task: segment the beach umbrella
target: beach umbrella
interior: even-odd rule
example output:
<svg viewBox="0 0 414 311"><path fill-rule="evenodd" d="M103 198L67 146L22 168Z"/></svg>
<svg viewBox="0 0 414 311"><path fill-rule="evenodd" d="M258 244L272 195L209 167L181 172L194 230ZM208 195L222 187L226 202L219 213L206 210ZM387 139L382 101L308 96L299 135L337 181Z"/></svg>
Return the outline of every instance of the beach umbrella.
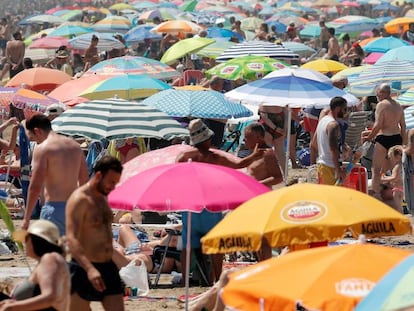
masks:
<svg viewBox="0 0 414 311"><path fill-rule="evenodd" d="M414 63L414 46L410 45L406 46L403 46L395 48L392 49L385 53L382 57L378 59L377 64L381 64L386 63L390 61L406 61Z"/></svg>
<svg viewBox="0 0 414 311"><path fill-rule="evenodd" d="M339 2L335 0L318 0L311 6L316 7L331 7L340 6L340 2Z"/></svg>
<svg viewBox="0 0 414 311"><path fill-rule="evenodd" d="M19 22L19 25L24 26L24 25L35 24L42 24L46 23L53 24L61 24L66 21L65 20L59 17L53 15L43 14L37 14L39 15L32 16L23 20L24 21Z"/></svg>
<svg viewBox="0 0 414 311"><path fill-rule="evenodd" d="M127 9L133 9L135 8L131 5L130 4L121 2L122 3L117 3L110 6L109 9L110 10L119 11Z"/></svg>
<svg viewBox="0 0 414 311"><path fill-rule="evenodd" d="M144 74L151 77L159 79L168 79L179 76L179 73L171 67L167 65L156 60L144 57L132 56L124 56L120 57L114 58L102 61L91 67L84 75L86 76L99 74L102 75L136 74Z"/></svg>
<svg viewBox="0 0 414 311"><path fill-rule="evenodd" d="M244 39L240 34L224 28L216 27L211 27L207 29L207 37L210 38L227 38L229 39L233 37L233 38L237 38L240 42L245 40Z"/></svg>
<svg viewBox="0 0 414 311"><path fill-rule="evenodd" d="M163 55L160 61L166 64L173 64L177 60L183 57L188 54L197 52L199 50L215 42L215 40L210 38L194 37L181 40L172 45Z"/></svg>
<svg viewBox="0 0 414 311"><path fill-rule="evenodd" d="M203 252L208 253L219 253L239 251L252 251L259 250L262 245L262 239L265 238L271 247L279 247L291 245L305 245L316 242L333 241L343 238L348 230L356 237L361 234L372 237L378 236L401 235L411 232L410 221L406 217L382 202L364 193L349 188L315 184L303 183L279 189L257 197L245 202L213 228L202 240ZM227 246L223 242L227 240L232 241L240 240L249 242ZM251 222L254 216L255 221Z"/></svg>
<svg viewBox="0 0 414 311"><path fill-rule="evenodd" d="M125 47L125 45L117 39L110 34L106 33L100 33L95 32L91 33L88 33L80 35L70 40L69 39L69 44L76 49L85 50L89 47L91 42L92 36L98 37L99 39L97 47L98 51L109 51L113 49L121 49Z"/></svg>
<svg viewBox="0 0 414 311"><path fill-rule="evenodd" d="M404 110L404 116L407 130L410 129L414 128L414 108L413 101L411 101L410 100L409 105L412 105ZM411 90L411 94L412 92L413 94L414 90ZM399 100L400 103L405 104L404 102L400 102Z"/></svg>
<svg viewBox="0 0 414 311"><path fill-rule="evenodd" d="M133 28L127 32L124 36L125 41L130 43L131 42L142 42L147 39L156 40L160 40L162 39L162 35L155 33L150 32L150 30L155 26L151 25L147 25L143 24L145 25L139 25Z"/></svg>
<svg viewBox="0 0 414 311"><path fill-rule="evenodd" d="M362 72L360 74L352 83L353 86L364 84L373 83L377 83L377 84L386 82L399 81L414 80L414 69L411 62L403 61L391 61L381 64L375 64L370 67Z"/></svg>
<svg viewBox="0 0 414 311"><path fill-rule="evenodd" d="M284 24L280 22L276 21L266 21L269 27L270 30L272 26L275 26L277 34L278 33L285 33L287 29L287 26Z"/></svg>
<svg viewBox="0 0 414 311"><path fill-rule="evenodd" d="M241 20L241 27L243 30L247 30L254 31L257 29L259 29L260 25L266 22L262 19L257 17L248 17Z"/></svg>
<svg viewBox="0 0 414 311"><path fill-rule="evenodd" d="M71 38L79 35L91 32L93 32L94 31L90 28L80 26L70 25L62 25L57 28L49 33L49 36L67 37Z"/></svg>
<svg viewBox="0 0 414 311"><path fill-rule="evenodd" d="M308 57L316 53L316 50L313 48L305 44L300 42L289 41L285 41L281 44L286 48L297 54L301 57Z"/></svg>
<svg viewBox="0 0 414 311"><path fill-rule="evenodd" d="M329 23L329 26L335 27L335 33L360 33L364 31L371 30L376 27L380 26L380 24L377 20L373 19L363 16L344 16L346 17L341 17Z"/></svg>
<svg viewBox="0 0 414 311"><path fill-rule="evenodd" d="M88 76L83 76L78 79L73 79L66 82L56 88L47 95L54 98L63 103L68 102L79 96L82 92L92 85L106 79L110 76L100 75L92 75Z"/></svg>
<svg viewBox="0 0 414 311"><path fill-rule="evenodd" d="M355 309L355 311L381 310L382 311L405 310L410 307L414 307L414 293L410 285L414 279L414 255L411 255L396 265L383 277L363 300L359 303Z"/></svg>
<svg viewBox="0 0 414 311"><path fill-rule="evenodd" d="M249 80L256 80L261 78L265 75L275 70L285 68L291 66L288 64L271 58L260 56L244 56L221 63L206 71L207 77L216 76L229 80L236 80L240 79Z"/></svg>
<svg viewBox="0 0 414 311"><path fill-rule="evenodd" d="M186 33L190 33L197 34L202 28L198 25L192 22L184 20L171 20L162 23L156 26L152 29L152 32L165 33L180 33L178 32Z"/></svg>
<svg viewBox="0 0 414 311"><path fill-rule="evenodd" d="M27 89L21 88L15 92L11 98L11 103L17 108L23 110L27 120L34 112L38 113L42 113L46 112L47 107L53 104L57 104L59 101L49 96L44 95L40 93Z"/></svg>
<svg viewBox="0 0 414 311"><path fill-rule="evenodd" d="M145 75L132 75L124 74L111 77L107 79L98 82L92 85L82 92L78 96L93 100L111 98L116 97L128 100L148 97L162 90L171 89L170 85L157 79L149 77Z"/></svg>
<svg viewBox="0 0 414 311"><path fill-rule="evenodd" d="M135 4L134 2L133 7L139 10L142 10L155 8L159 6L158 4L151 1L144 1L136 3Z"/></svg>
<svg viewBox="0 0 414 311"><path fill-rule="evenodd" d="M249 55L262 56L284 60L291 59L298 59L299 56L290 50L280 45L268 42L262 41L251 41L247 42L244 42L233 45L232 47L226 50L219 56L216 59L217 62L223 62L235 58Z"/></svg>
<svg viewBox="0 0 414 311"><path fill-rule="evenodd" d="M384 54L385 53L373 52L372 53L368 53L370 54L364 58L363 63L367 64L371 64L371 65L376 63Z"/></svg>
<svg viewBox="0 0 414 311"><path fill-rule="evenodd" d="M410 43L404 40L400 39L390 36L391 37L386 37L380 38L371 42L370 42L363 47L364 52L372 52L385 53L389 51L390 50L403 46L408 46L411 44Z"/></svg>
<svg viewBox="0 0 414 311"><path fill-rule="evenodd" d="M385 30L389 33L392 34L399 34L403 31L409 30L408 29L408 24L414 22L414 17L399 17L391 20L384 25Z"/></svg>
<svg viewBox="0 0 414 311"><path fill-rule="evenodd" d="M100 140L104 138L109 140L114 139L122 139L130 137L152 137L162 139L170 139L180 136L188 136L188 130L184 129L179 123L164 113L152 107L136 102L131 102L119 99L109 99L105 100L99 100L81 103L68 110L52 121L52 127L56 132L72 136L80 136Z"/></svg>
<svg viewBox="0 0 414 311"><path fill-rule="evenodd" d="M372 66L368 64L365 64L365 65L354 67L350 67L341 71L340 71L332 76L331 79L333 80L337 80L343 78L347 78L349 83L353 81L356 77L358 77L361 72Z"/></svg>
<svg viewBox="0 0 414 311"><path fill-rule="evenodd" d="M34 64L42 63L43 64L47 62L49 60L55 57L55 55L56 51L51 49L30 49L26 48L25 51L25 57L30 58Z"/></svg>
<svg viewBox="0 0 414 311"><path fill-rule="evenodd" d="M154 18L158 18L165 21L168 20L175 20L177 15L181 12L178 10L173 9L169 8L157 8L159 9L150 10L143 13L138 17L138 20L153 20Z"/></svg>
<svg viewBox="0 0 414 311"><path fill-rule="evenodd" d="M414 105L414 88L410 88L407 90L399 96L398 95L397 100L401 105L408 106ZM412 118L412 115L406 115L406 119L408 118Z"/></svg>
<svg viewBox="0 0 414 311"><path fill-rule="evenodd" d="M245 201L259 194L269 191L269 189L250 176L233 169L223 166L197 162L169 164L155 167L142 172L126 181L109 194L108 201L111 207L117 209L127 209L138 208L145 211L167 212L176 211L188 212L188 230L186 246L186 272L185 278L186 290L186 297L188 297L189 281L189 273L191 245L190 241L191 233L191 212L201 213L205 210L212 212L220 212L233 209ZM186 298L186 310L188 310L188 298Z"/></svg>
<svg viewBox="0 0 414 311"><path fill-rule="evenodd" d="M119 186L126 181L132 177L144 171L157 166L176 163L176 159L181 153L190 151L195 149L194 147L189 145L183 144L175 144L173 145L143 153L136 157L130 160L123 165L123 169L120 181L116 186ZM234 154L217 149L212 149L211 151L220 155L226 157L232 161L235 161L239 159Z"/></svg>
<svg viewBox="0 0 414 311"><path fill-rule="evenodd" d="M57 49L61 46L66 46L70 49L70 46L68 42L68 39L64 37L60 37L46 36L46 37L38 39L34 41L27 47L30 49Z"/></svg>
<svg viewBox="0 0 414 311"><path fill-rule="evenodd" d="M295 252L276 258L270 259L231 274L229 283L225 286L221 296L225 305L232 309L243 310L318 310L331 311L335 310L350 311L372 290L377 282L394 266L399 263L410 255L411 251L390 247L365 244L356 244L331 247L323 247Z"/></svg>
<svg viewBox="0 0 414 311"><path fill-rule="evenodd" d="M300 36L304 38L316 38L320 36L320 28L319 24L313 24L309 23L305 25L304 28L299 31Z"/></svg>
<svg viewBox="0 0 414 311"><path fill-rule="evenodd" d="M132 24L130 20L124 17L120 16L113 16L111 15L97 22L90 27L95 31L102 32L119 32L126 33L132 26Z"/></svg>
<svg viewBox="0 0 414 311"><path fill-rule="evenodd" d="M238 118L252 116L252 111L242 105L227 100L222 93L212 90L203 90L199 91L181 90L169 89L155 94L142 101L142 103L156 108L166 113L171 116L177 117L200 118L223 119Z"/></svg>
<svg viewBox="0 0 414 311"><path fill-rule="evenodd" d="M38 67L24 70L20 72L10 80L7 82L6 86L13 87L20 87L23 85L27 88L37 91L50 91L62 84L72 79L72 77L60 70Z"/></svg>
<svg viewBox="0 0 414 311"><path fill-rule="evenodd" d="M188 0L179 6L179 10L187 12L192 12L194 11L196 6L198 3L198 1L196 0Z"/></svg>
<svg viewBox="0 0 414 311"><path fill-rule="evenodd" d="M224 39L216 38L214 43L210 44L203 48L195 52L195 54L199 55L199 56L211 58L215 59L216 58L220 55L227 49L234 45L234 43L226 40Z"/></svg>
<svg viewBox="0 0 414 311"><path fill-rule="evenodd" d="M317 71L312 69L299 68L295 68L289 67L291 68L283 68L279 70L274 71L268 74L264 77L264 79L280 77L286 77L293 76L307 79L317 81L324 83L332 84L332 81L325 75Z"/></svg>
<svg viewBox="0 0 414 311"><path fill-rule="evenodd" d="M80 19L82 15L82 10L71 10L67 12L66 13L59 16L62 19L66 21L77 20L75 19Z"/></svg>
<svg viewBox="0 0 414 311"><path fill-rule="evenodd" d="M337 61L326 59L318 59L306 63L301 66L301 68L310 69L312 69L325 74L329 73L333 74L348 68L346 65Z"/></svg>

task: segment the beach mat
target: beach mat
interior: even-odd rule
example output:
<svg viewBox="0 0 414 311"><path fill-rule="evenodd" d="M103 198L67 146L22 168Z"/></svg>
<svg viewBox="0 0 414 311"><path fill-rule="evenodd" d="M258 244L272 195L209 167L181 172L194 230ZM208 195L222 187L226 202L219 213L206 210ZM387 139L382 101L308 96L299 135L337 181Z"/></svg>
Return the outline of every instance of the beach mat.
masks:
<svg viewBox="0 0 414 311"><path fill-rule="evenodd" d="M31 273L28 267L0 267L0 279L11 278L22 278L29 277Z"/></svg>

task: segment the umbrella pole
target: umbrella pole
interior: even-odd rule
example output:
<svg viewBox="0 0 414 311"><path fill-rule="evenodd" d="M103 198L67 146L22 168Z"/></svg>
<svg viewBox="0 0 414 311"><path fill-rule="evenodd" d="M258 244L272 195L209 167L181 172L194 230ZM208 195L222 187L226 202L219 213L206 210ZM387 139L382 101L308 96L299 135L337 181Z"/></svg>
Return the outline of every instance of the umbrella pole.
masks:
<svg viewBox="0 0 414 311"><path fill-rule="evenodd" d="M188 311L189 305L189 276L190 270L189 272L190 267L191 253L191 215L192 217L191 212L188 211L187 224L187 231L186 252L186 257L185 278L185 311Z"/></svg>
<svg viewBox="0 0 414 311"><path fill-rule="evenodd" d="M285 169L284 180L286 186L288 183L288 166L290 154L290 143L291 129L291 125L290 127L292 117L291 112L291 110L288 106L288 112L287 127L286 134L287 132L286 145L286 150Z"/></svg>

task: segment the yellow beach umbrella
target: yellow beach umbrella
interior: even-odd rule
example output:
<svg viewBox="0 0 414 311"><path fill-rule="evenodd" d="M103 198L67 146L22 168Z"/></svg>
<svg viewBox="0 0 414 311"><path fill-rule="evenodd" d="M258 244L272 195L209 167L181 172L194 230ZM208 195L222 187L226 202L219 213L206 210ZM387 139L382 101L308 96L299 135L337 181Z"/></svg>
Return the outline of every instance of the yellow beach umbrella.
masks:
<svg viewBox="0 0 414 311"><path fill-rule="evenodd" d="M348 78L349 76L356 75L367 69L373 65L366 64L366 65L359 66L355 67L350 67L339 72L332 76L331 79L332 80L334 81L341 78Z"/></svg>
<svg viewBox="0 0 414 311"><path fill-rule="evenodd" d="M119 11L127 9L134 10L136 9L131 5L127 3L117 3L109 7L110 11L111 10Z"/></svg>
<svg viewBox="0 0 414 311"><path fill-rule="evenodd" d="M411 223L408 218L382 202L364 193L345 187L303 183L269 192L258 196L244 203L229 214L206 235L201 239L203 252L208 254L241 251L256 251L260 249L264 237L271 247L279 247L289 245L302 245L316 242L340 240L348 230L356 237L362 234L370 237L377 236L400 235L411 232Z"/></svg>
<svg viewBox="0 0 414 311"><path fill-rule="evenodd" d="M400 34L405 31L408 30L408 24L414 22L414 17L400 17L392 20L385 24L384 27L387 32L391 34Z"/></svg>
<svg viewBox="0 0 414 311"><path fill-rule="evenodd" d="M301 66L301 68L312 69L314 70L325 74L330 73L334 74L340 71L348 68L347 66L340 62L327 59L320 59L312 61L311 61Z"/></svg>

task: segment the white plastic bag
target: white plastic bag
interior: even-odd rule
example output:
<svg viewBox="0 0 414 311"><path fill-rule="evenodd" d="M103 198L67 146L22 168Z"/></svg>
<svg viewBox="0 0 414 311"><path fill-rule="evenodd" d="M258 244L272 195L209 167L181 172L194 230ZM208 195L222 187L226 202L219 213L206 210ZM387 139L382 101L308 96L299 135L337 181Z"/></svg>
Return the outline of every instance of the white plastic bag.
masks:
<svg viewBox="0 0 414 311"><path fill-rule="evenodd" d="M121 268L119 272L121 278L128 287L137 287L137 296L144 296L148 295L149 291L149 287L147 271L145 263L141 259L137 259L132 261L126 266ZM141 263L138 267L136 264L136 261L140 261Z"/></svg>

